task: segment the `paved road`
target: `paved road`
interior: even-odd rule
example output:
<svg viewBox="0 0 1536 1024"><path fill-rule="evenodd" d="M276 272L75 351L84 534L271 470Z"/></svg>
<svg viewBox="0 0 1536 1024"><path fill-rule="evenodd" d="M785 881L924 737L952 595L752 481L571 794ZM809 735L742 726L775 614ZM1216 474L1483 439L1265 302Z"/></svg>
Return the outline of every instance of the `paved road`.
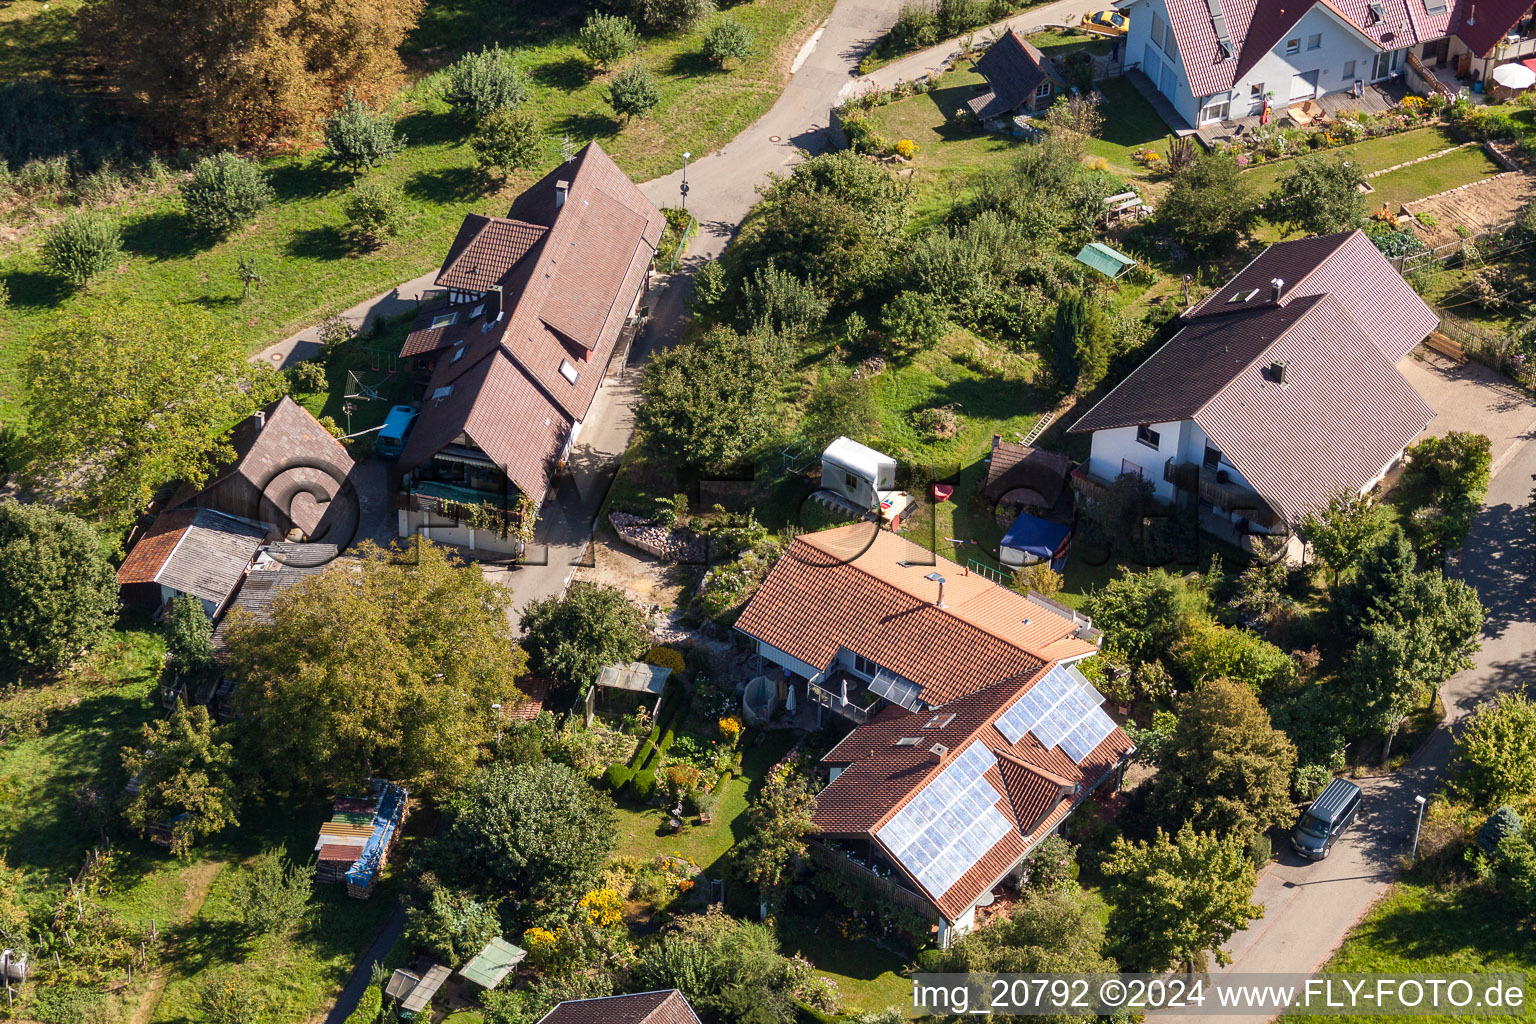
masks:
<svg viewBox="0 0 1536 1024"><path fill-rule="evenodd" d="M1416 754L1406 771L1364 782L1366 815L1336 846L1330 858L1316 864L1302 861L1287 848L1261 881L1256 899L1267 906L1266 916L1227 944L1236 961L1222 972L1312 972L1321 966L1390 883L1399 863L1410 851L1415 822L1414 794L1431 794L1446 775L1454 726L1479 704L1499 691L1531 686L1536 677L1536 605L1532 598L1533 557L1536 553L1526 509L1536 471L1536 444L1524 442L1508 451L1464 547L1458 574L1477 588L1488 612L1481 647L1473 667L1447 681L1442 692L1448 720ZM1159 1023L1200 1019L1157 1015Z"/></svg>

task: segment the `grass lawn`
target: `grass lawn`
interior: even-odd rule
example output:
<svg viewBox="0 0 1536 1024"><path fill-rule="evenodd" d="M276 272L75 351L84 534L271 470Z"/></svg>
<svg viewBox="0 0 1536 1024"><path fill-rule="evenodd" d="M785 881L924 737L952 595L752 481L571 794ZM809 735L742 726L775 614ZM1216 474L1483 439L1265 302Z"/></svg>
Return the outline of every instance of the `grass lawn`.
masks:
<svg viewBox="0 0 1536 1024"><path fill-rule="evenodd" d="M1366 175L1460 145L1447 126L1435 125L1416 130L1364 141L1353 145L1318 152L1329 159L1349 159ZM1284 159L1269 162L1245 171L1244 176L1258 193L1268 193L1277 181L1294 166L1294 160ZM1426 163L1394 173L1413 175L1430 164ZM1373 178L1372 184L1376 187L1378 180Z"/></svg>
<svg viewBox="0 0 1536 1024"><path fill-rule="evenodd" d="M1084 50L1095 56L1107 56L1112 48L1112 40L1102 35L1069 28L1042 31L1030 35L1025 38L1048 58L1060 58L1072 53Z"/></svg>
<svg viewBox="0 0 1536 1024"><path fill-rule="evenodd" d="M690 858L711 878L722 877L725 867L724 858L731 847L744 836L745 822L739 820L747 806L750 794L768 771L792 747L796 734L786 731L771 731L749 736L743 758L742 775L734 776L718 796L711 825L699 826L693 818L680 835L665 831L663 812L654 807L638 808L623 800L618 810L617 829L620 842L615 855L651 859L658 855L677 854Z"/></svg>
<svg viewBox="0 0 1536 1024"><path fill-rule="evenodd" d="M1417 883L1399 882L1351 932L1323 970L1336 973L1443 974L1453 972L1525 972L1527 1006L1536 996L1536 934L1527 926L1521 926L1496 897L1474 888L1443 892ZM1427 1016L1394 1018L1401 1021L1432 1021L1446 1018ZM1329 1017L1287 1017L1301 1022ZM1513 1020L1512 1015L1484 1019Z"/></svg>
<svg viewBox="0 0 1536 1024"><path fill-rule="evenodd" d="M1373 178L1370 183L1376 192L1367 198L1373 206L1379 201L1395 209L1400 205L1490 177L1501 172L1502 168L1493 161L1480 146L1464 147L1447 155Z"/></svg>
<svg viewBox="0 0 1536 1024"><path fill-rule="evenodd" d="M908 966L903 957L867 939L849 940L842 937L833 923L826 920L813 921L785 916L778 921L778 935L783 953L803 955L818 971L836 983L843 999L844 1010L879 1011L892 1006L903 1008L911 1004L911 982L906 973Z"/></svg>
<svg viewBox="0 0 1536 1024"><path fill-rule="evenodd" d="M549 136L542 165L489 190L473 166L464 128L448 111L429 76L404 91L394 106L409 145L399 157L371 177L402 190L407 221L400 237L373 251L357 253L346 242L341 204L352 178L327 168L317 153L273 157L265 163L278 200L253 224L218 242L200 240L190 232L173 190L126 200L109 209L120 222L129 259L82 294L70 294L38 263L36 231L0 250L0 276L10 285L11 305L0 312L0 420L16 420L22 387L15 368L31 338L55 312L87 312L95 303L137 301L203 304L255 350L438 265L466 212L504 212L511 196L558 161L560 137L599 141L637 182L679 167L683 150L705 153L717 148L766 110L780 91L798 44L830 11L833 0L752 0L732 7L731 14L756 32L756 53L725 72L712 69L699 53L706 23L689 33L647 39L639 57L657 76L662 99L650 116L623 125L606 102L606 76L594 75L573 42L581 18L555 19L520 8L473 26L468 16L454 46L524 39L537 24L542 42L518 47L519 60L532 79L530 104ZM238 257L253 258L264 281L244 301L234 272ZM445 4L428 8L435 38L453 34L445 25L459 23ZM440 63L456 50L432 54ZM16 6L39 9L31 0Z"/></svg>
<svg viewBox="0 0 1536 1024"><path fill-rule="evenodd" d="M1129 82L1121 77L1097 83L1106 100L1102 108L1106 116L1102 137L1088 141L1088 154L1102 157L1107 161L1109 170L1124 177L1150 180L1149 172L1135 161L1131 154L1135 151L1166 139L1170 133L1166 125L1153 108Z"/></svg>
<svg viewBox="0 0 1536 1024"><path fill-rule="evenodd" d="M17 0L0 8L0 82L26 77L65 74L73 67L77 56L75 18L76 12L84 5L82 0Z"/></svg>

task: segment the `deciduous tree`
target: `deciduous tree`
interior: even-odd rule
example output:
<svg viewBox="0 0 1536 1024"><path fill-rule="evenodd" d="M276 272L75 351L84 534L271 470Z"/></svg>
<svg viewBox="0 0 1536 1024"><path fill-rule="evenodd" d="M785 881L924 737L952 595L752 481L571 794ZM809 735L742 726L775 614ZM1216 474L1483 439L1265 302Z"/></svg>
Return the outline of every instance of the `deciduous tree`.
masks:
<svg viewBox="0 0 1536 1024"><path fill-rule="evenodd" d="M1204 683L1180 702L1176 726L1159 754L1159 770L1153 782L1153 803L1161 820L1171 825L1186 823L1198 831L1216 833L1251 844L1269 827L1287 823L1295 811L1289 795L1297 753L1285 734L1272 726L1269 715L1248 686L1220 679Z"/></svg>
<svg viewBox="0 0 1536 1024"><path fill-rule="evenodd" d="M84 521L50 506L6 500L0 503L0 662L44 668L59 668L98 643L112 626L118 609L116 574L103 553L99 539Z"/></svg>
<svg viewBox="0 0 1536 1024"><path fill-rule="evenodd" d="M190 594L178 594L171 602L164 624L168 652L177 671L196 676L211 666L214 654L212 639L213 627L200 599Z"/></svg>
<svg viewBox="0 0 1536 1024"><path fill-rule="evenodd" d="M747 811L747 833L731 850L732 861L738 875L756 888L764 905L770 912L781 906L793 879L795 862L807 854L806 837L819 831L812 821L815 808L815 797L806 777L791 764L777 765L770 773L762 789Z"/></svg>
<svg viewBox="0 0 1536 1024"><path fill-rule="evenodd" d="M393 95L405 79L398 50L421 11L422 0L259 0L233 5L212 0L91 0L82 13L82 32L88 47L104 64L126 100L144 115L141 122L179 142L241 148L301 137L350 90L371 103Z"/></svg>
<svg viewBox="0 0 1536 1024"><path fill-rule="evenodd" d="M1265 202L1269 218L1281 226L1287 234L1299 230L1309 234L1326 234L1358 227L1364 218L1365 198L1360 189L1366 179L1357 163L1345 157L1328 160L1317 155L1296 160L1281 178Z"/></svg>
<svg viewBox="0 0 1536 1024"><path fill-rule="evenodd" d="M200 159L194 167L191 176L180 185L181 196L188 215L197 229L211 235L223 235L254 219L275 197L262 169L255 162L242 159L232 152L222 152L213 156Z"/></svg>
<svg viewBox="0 0 1536 1024"><path fill-rule="evenodd" d="M453 800L453 820L443 840L443 856L463 885L483 892L552 903L575 898L592 887L597 872L616 844L615 814L611 800L565 766L551 763L516 766L494 763L476 771Z"/></svg>
<svg viewBox="0 0 1536 1024"><path fill-rule="evenodd" d="M923 351L938 343L951 328L948 312L942 300L929 293L909 290L897 293L885 306L881 316L881 326L900 353L910 354Z"/></svg>
<svg viewBox="0 0 1536 1024"><path fill-rule="evenodd" d="M959 973L1048 973L1115 972L1118 966L1104 954L1106 932L1099 901L1074 884L1049 890L1026 888L1006 916L964 936L940 954L942 971Z"/></svg>
<svg viewBox="0 0 1536 1024"><path fill-rule="evenodd" d="M1189 634L1206 613L1208 599L1204 588L1158 568L1140 572L1124 568L1118 577L1090 595L1086 609L1112 643L1134 665L1160 658L1178 641Z"/></svg>
<svg viewBox="0 0 1536 1024"><path fill-rule="evenodd" d="M379 775L403 783L414 793L447 794L461 785L496 732L495 702L511 708L523 698L513 684L527 660L512 641L506 617L507 591L485 581L477 566L465 564L431 541L419 540L385 550L366 542L356 550L356 559L337 563L286 591L271 603L267 620L235 612L229 620L227 645L246 752L266 784L280 791L348 791Z"/></svg>
<svg viewBox="0 0 1536 1024"><path fill-rule="evenodd" d="M1536 795L1536 704L1522 692L1501 692L1492 701L1482 704L1468 720L1455 739L1455 756L1461 775L1456 785L1482 808Z"/></svg>
<svg viewBox="0 0 1536 1024"><path fill-rule="evenodd" d="M745 59L753 53L754 32L728 13L710 27L703 38L703 52L711 62L723 68L729 59Z"/></svg>
<svg viewBox="0 0 1536 1024"><path fill-rule="evenodd" d="M1102 868L1108 880L1107 900L1112 907L1109 922L1122 968L1160 973L1173 967L1189 970L1213 953L1220 964L1232 961L1221 945L1234 933L1262 915L1262 908L1251 903L1256 872L1244 851L1241 837L1197 832L1186 823L1174 838L1160 829L1151 843L1117 840Z"/></svg>
<svg viewBox="0 0 1536 1024"><path fill-rule="evenodd" d="M1232 155L1223 153L1204 153L1192 165L1177 174L1157 213L1158 221L1197 256L1206 256L1232 248L1248 230L1258 212L1251 191Z"/></svg>
<svg viewBox="0 0 1536 1024"><path fill-rule="evenodd" d="M315 872L315 862L302 863L289 859L285 850L266 851L252 863L240 869L231 887L230 898L249 934L253 936L290 934L302 924L312 895Z"/></svg>
<svg viewBox="0 0 1536 1024"><path fill-rule="evenodd" d="M727 327L713 327L699 338L651 358L646 364L640 388L644 401L635 413L636 427L643 434L647 450L675 465L720 470L752 455L774 431L777 379L782 362L772 341L759 335L741 335Z"/></svg>
<svg viewBox="0 0 1536 1024"><path fill-rule="evenodd" d="M386 239L398 234L404 219L400 193L392 187L376 181L363 181L352 188L343 204L343 211L348 220L349 228L357 245L375 248Z"/></svg>
<svg viewBox="0 0 1536 1024"><path fill-rule="evenodd" d="M630 0L630 9L638 21L650 32L661 33L677 32L688 28L715 10L716 6L714 0Z"/></svg>
<svg viewBox="0 0 1536 1024"><path fill-rule="evenodd" d="M397 134L393 119L381 111L376 111L367 103L349 91L341 107L325 119L322 126L328 156L336 164L358 173L393 159L405 146L405 138Z"/></svg>
<svg viewBox="0 0 1536 1024"><path fill-rule="evenodd" d="M119 530L139 515L162 485L179 480L200 486L213 467L234 457L234 450L215 431L240 420L280 395L282 382L271 368L248 363L244 343L225 325L195 306L121 303L93 308L89 314L59 320L35 339L26 361L28 428L35 456L29 472L35 485L49 489L64 502Z"/></svg>
<svg viewBox="0 0 1536 1024"><path fill-rule="evenodd" d="M554 680L569 697L584 695L604 665L634 661L651 646L643 612L627 600L621 590L607 585L578 585L564 599L553 597L533 601L526 607L521 618L522 642L528 653L530 667L538 675Z"/></svg>
<svg viewBox="0 0 1536 1024"><path fill-rule="evenodd" d="M45 234L39 252L40 259L45 267L77 287L85 286L94 278L117 264L123 257L122 237L116 222L103 214L87 210L76 210L69 213Z"/></svg>
<svg viewBox="0 0 1536 1024"><path fill-rule="evenodd" d="M644 117L659 103L661 97L660 86L643 64L637 59L630 67L618 73L609 84L608 95L611 106L627 122L636 117Z"/></svg>
<svg viewBox="0 0 1536 1024"><path fill-rule="evenodd" d="M480 167L485 171L495 170L504 178L516 171L533 167L539 162L545 145L545 138L534 115L521 110L501 110L488 115L480 124L470 139L470 147Z"/></svg>
<svg viewBox="0 0 1536 1024"><path fill-rule="evenodd" d="M497 45L464 55L444 72L443 97L462 118L477 123L497 111L515 109L528 98L527 78L517 66L514 56Z"/></svg>
<svg viewBox="0 0 1536 1024"><path fill-rule="evenodd" d="M124 818L142 834L157 826L169 825L171 837L170 849L176 856L185 856L197 841L237 823L238 793L232 777L233 749L202 705L189 711L179 700L167 720L144 724L141 746L124 748L121 761L138 788L124 809Z"/></svg>
<svg viewBox="0 0 1536 1024"><path fill-rule="evenodd" d="M411 908L408 917L408 933L415 945L428 951L438 960L452 967L461 967L483 950L490 941L500 935L502 928L494 906L467 893L458 892L438 885L431 888L422 903Z"/></svg>
<svg viewBox="0 0 1536 1024"><path fill-rule="evenodd" d="M600 68L609 69L638 48L639 40L633 23L627 17L593 13L588 18L578 35L578 45L586 56Z"/></svg>
<svg viewBox="0 0 1536 1024"><path fill-rule="evenodd" d="M1343 575L1353 569L1376 543L1391 521L1388 512L1372 496L1341 491L1332 496L1324 508L1308 510L1297 531L1329 569L1333 588L1337 588Z"/></svg>

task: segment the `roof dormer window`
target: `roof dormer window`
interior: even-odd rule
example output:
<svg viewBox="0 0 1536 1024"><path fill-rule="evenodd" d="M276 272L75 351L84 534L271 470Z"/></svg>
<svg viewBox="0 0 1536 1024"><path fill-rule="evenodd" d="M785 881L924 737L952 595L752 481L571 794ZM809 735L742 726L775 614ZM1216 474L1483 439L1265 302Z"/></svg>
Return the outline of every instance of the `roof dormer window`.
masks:
<svg viewBox="0 0 1536 1024"><path fill-rule="evenodd" d="M475 306L470 313L468 319L472 321L480 316L484 311L485 307L484 302Z"/></svg>

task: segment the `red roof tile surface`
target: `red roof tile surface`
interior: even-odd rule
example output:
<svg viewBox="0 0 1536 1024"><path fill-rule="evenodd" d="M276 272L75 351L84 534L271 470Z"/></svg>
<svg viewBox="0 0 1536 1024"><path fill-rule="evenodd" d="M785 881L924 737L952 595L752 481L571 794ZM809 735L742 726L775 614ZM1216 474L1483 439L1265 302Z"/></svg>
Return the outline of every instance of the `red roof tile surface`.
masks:
<svg viewBox="0 0 1536 1024"><path fill-rule="evenodd" d="M480 300L458 306L464 313L452 330L431 328L429 320L409 337L402 355L439 351L421 416L398 466L400 474L415 469L462 432L505 470L522 491L541 499L554 464L573 425L586 417L633 302L641 290L665 219L595 142L516 197L507 218L481 218L486 224L465 225L441 277L461 281L473 253L495 252L501 293L498 319L490 308L476 321L467 317ZM453 390L440 400L432 396L451 385ZM490 231L496 241L478 242Z"/></svg>
<svg viewBox="0 0 1536 1024"><path fill-rule="evenodd" d="M182 538L196 513L196 509L176 509L160 514L130 551L118 571L118 581L120 585L152 583Z"/></svg>
<svg viewBox="0 0 1536 1024"><path fill-rule="evenodd" d="M699 1020L686 1000L677 989L663 991L578 1000L570 1000L560 1003L541 1019L537 1024L700 1024Z"/></svg>
<svg viewBox="0 0 1536 1024"><path fill-rule="evenodd" d="M1107 777L1134 747L1129 738L1117 727L1078 765L1058 747L1046 748L1028 731L1012 744L994 722L1049 671L1044 668L994 684L944 705L942 713L955 716L945 724L935 724L933 711L910 712L890 705L871 723L855 729L821 759L844 768L818 796L814 821L827 835L861 835L882 846L877 832L944 770L974 744L982 744L999 762L985 775L1003 797L996 805L1013 826L944 893L928 892L888 849L887 857L951 922L959 917L1065 817L1073 804ZM929 750L935 743L949 749L940 758ZM919 739L916 745L896 745L905 736Z"/></svg>
<svg viewBox="0 0 1536 1024"><path fill-rule="evenodd" d="M438 286L475 292L484 292L496 285L547 233L548 228L541 224L532 224L513 219L470 214L465 219L435 282Z"/></svg>
<svg viewBox="0 0 1536 1024"><path fill-rule="evenodd" d="M821 670L827 668L844 647L921 686L923 702L937 706L1003 679L1039 670L1046 662L1094 653L1095 645L1074 635L1081 625L892 533L863 523L799 536L771 571L734 628ZM934 571L945 577L944 609L936 606L938 586L924 578Z"/></svg>

